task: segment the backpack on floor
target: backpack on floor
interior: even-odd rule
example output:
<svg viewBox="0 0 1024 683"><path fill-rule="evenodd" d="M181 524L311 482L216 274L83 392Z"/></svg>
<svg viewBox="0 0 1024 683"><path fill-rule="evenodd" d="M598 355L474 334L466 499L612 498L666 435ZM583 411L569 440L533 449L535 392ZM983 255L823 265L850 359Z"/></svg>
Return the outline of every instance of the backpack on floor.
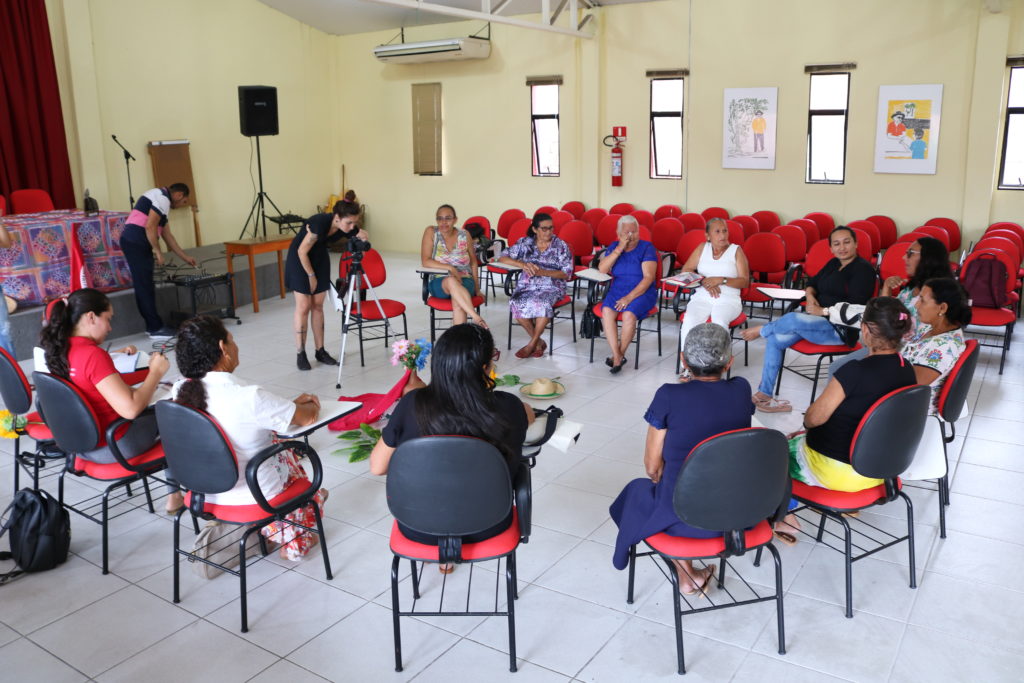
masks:
<svg viewBox="0 0 1024 683"><path fill-rule="evenodd" d="M71 535L69 512L61 506L57 499L45 491L38 491L26 488L18 491L4 513L0 530L0 536L9 531L10 552L0 552L0 560L13 559L19 568L0 575L0 586L23 573L44 571L62 564L67 558Z"/></svg>
<svg viewBox="0 0 1024 683"><path fill-rule="evenodd" d="M969 297L970 305L986 308L1000 308L1006 305L1008 301L1006 285L1008 275L1004 263L992 254L982 254L967 263L960 275L960 280Z"/></svg>

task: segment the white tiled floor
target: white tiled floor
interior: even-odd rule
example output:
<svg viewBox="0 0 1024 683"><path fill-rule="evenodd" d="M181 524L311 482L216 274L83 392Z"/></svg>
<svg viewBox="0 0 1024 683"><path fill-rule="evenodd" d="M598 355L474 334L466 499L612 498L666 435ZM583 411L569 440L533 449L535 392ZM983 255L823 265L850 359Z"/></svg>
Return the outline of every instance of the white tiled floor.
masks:
<svg viewBox="0 0 1024 683"><path fill-rule="evenodd" d="M328 470L327 538L336 578L325 582L319 549L297 566L276 559L257 563L249 574L250 633L239 634L237 580L227 575L208 582L183 571L181 604L171 603L171 527L167 518L135 510L112 524L111 575L100 575L97 526L73 515L73 555L60 568L0 586L0 681L324 680L464 680L613 681L675 678L670 586L648 561L638 566L636 603L625 603L626 576L610 566L615 529L607 514L608 505L627 480L642 475L643 411L659 384L673 380L676 327L666 315L665 355L658 359L650 336L643 341L640 369L608 375L600 340L594 365L587 362L588 342L572 343L567 323L556 327L554 358L518 360L504 349L508 313L502 296L483 311L503 351L499 373L558 377L569 393L555 402L585 427L578 445L568 453L546 449L535 468L534 536L519 552L520 598L517 604L519 674L508 674L506 623L500 618L403 620L404 673L393 672L389 582L388 515L382 480L334 454L334 433L324 430L312 440ZM804 540L795 548L782 547L788 654L778 656L772 605L757 605L684 618L688 680L739 681L1017 681L1024 667L1021 620L1024 596L1016 577L1024 561L1024 456L1024 359L1014 352L1000 378L996 350L984 349L970 397L971 417L961 423L950 456L954 469L948 539L938 539L935 494L914 491L920 588L908 589L906 552L902 546L855 564L855 619L845 619L840 555ZM242 352L238 375L289 396L305 390L328 396L385 390L398 376L381 344L369 348L366 368L360 368L354 336L350 341L341 393L335 389L335 369L319 366L304 374L294 369L290 299L262 301L260 314L242 308L243 325L231 327ZM408 303L411 336L427 336L427 319L411 257L389 256L390 280L379 293ZM809 382L787 375L782 393L800 408L809 401ZM755 343L746 369L738 357L736 371L757 383L763 346ZM741 557L736 564L753 583L771 583L770 571ZM874 523L899 528L902 505L869 514ZM12 468L8 457L0 468L0 507L10 502ZM766 424L787 430L798 424L800 414L764 417ZM338 349L341 322L329 312L328 347ZM436 576L428 571L425 592L439 592ZM523 341L519 330L513 332L514 349Z"/></svg>

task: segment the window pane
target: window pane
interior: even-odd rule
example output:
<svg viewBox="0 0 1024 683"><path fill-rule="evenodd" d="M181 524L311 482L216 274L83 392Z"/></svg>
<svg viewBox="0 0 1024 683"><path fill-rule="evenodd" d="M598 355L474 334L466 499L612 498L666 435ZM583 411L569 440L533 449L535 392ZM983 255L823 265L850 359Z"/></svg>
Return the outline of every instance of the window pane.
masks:
<svg viewBox="0 0 1024 683"><path fill-rule="evenodd" d="M1013 114L1008 117L1006 136L1006 142L1004 166L1000 186L1024 186L1024 114Z"/></svg>
<svg viewBox="0 0 1024 683"><path fill-rule="evenodd" d="M536 119L533 121L535 145L534 170L537 175L557 175L559 171L559 132L557 119Z"/></svg>
<svg viewBox="0 0 1024 683"><path fill-rule="evenodd" d="M651 83L651 112L682 112L683 90L683 79L653 79Z"/></svg>
<svg viewBox="0 0 1024 683"><path fill-rule="evenodd" d="M1008 107L1024 107L1024 67L1011 68L1011 74L1008 103Z"/></svg>
<svg viewBox="0 0 1024 683"><path fill-rule="evenodd" d="M652 154L654 165L653 173L654 177L681 177L682 159L682 136L681 117L671 116L658 116L653 119Z"/></svg>
<svg viewBox="0 0 1024 683"><path fill-rule="evenodd" d="M816 75L812 74L810 89L810 109L814 110L827 109L846 109L848 93L848 74L826 74Z"/></svg>
<svg viewBox="0 0 1024 683"><path fill-rule="evenodd" d="M837 115L816 115L811 117L809 134L808 181L842 181L844 177L845 131L845 116Z"/></svg>
<svg viewBox="0 0 1024 683"><path fill-rule="evenodd" d="M532 114L537 115L554 115L558 114L558 85L542 85L540 86L532 86Z"/></svg>

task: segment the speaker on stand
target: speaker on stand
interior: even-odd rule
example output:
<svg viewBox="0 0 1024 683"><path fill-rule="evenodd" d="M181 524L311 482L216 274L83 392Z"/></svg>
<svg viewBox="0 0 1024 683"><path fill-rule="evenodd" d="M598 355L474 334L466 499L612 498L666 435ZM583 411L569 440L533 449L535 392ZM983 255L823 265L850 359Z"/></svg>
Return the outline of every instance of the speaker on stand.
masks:
<svg viewBox="0 0 1024 683"><path fill-rule="evenodd" d="M240 129L242 136L255 137L259 190L239 237L244 238L251 222L253 238L258 237L261 225L263 239L266 239L266 206L268 202L280 217L281 211L265 191L263 185L260 140L260 136L269 135L277 135L279 131L276 87L268 86L251 85L249 86L238 86Z"/></svg>

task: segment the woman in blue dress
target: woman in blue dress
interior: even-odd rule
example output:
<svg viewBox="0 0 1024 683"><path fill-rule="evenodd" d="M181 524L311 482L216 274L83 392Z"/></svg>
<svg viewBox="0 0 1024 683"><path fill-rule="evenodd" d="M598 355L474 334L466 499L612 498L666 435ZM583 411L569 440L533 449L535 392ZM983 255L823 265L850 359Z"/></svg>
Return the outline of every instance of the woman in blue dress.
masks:
<svg viewBox="0 0 1024 683"><path fill-rule="evenodd" d="M510 310L514 318L530 336L529 342L514 354L519 358L543 356L547 346L541 336L553 316L555 304L566 296L566 284L573 271L573 260L571 251L566 243L554 235L551 215L539 212L533 218L526 236L504 251L498 262L517 266L522 269L514 291L509 300Z"/></svg>
<svg viewBox="0 0 1024 683"><path fill-rule="evenodd" d="M656 282L658 267L657 251L651 242L639 239L639 225L635 217L627 215L619 219L617 229L618 240L610 244L599 265L600 272L613 275L613 279L602 303L602 322L604 334L612 354L606 361L612 374L618 374L626 362L625 355L636 331L637 322L648 315L657 302ZM617 326L617 320L621 314L621 334Z"/></svg>
<svg viewBox="0 0 1024 683"><path fill-rule="evenodd" d="M754 407L749 399L750 385L745 378L722 379L732 362L730 334L721 326L711 323L703 323L694 327L686 337L682 354L683 365L692 373L692 379L684 383L664 384L657 392L645 415L648 426L644 463L649 478L630 481L610 507L610 515L619 528L612 562L618 570L627 567L630 547L648 537L660 533L691 538L717 538L721 533L692 527L679 519L673 508L673 494L682 465L691 450L704 439L728 431L750 427ZM690 561L674 561L679 578L680 591L688 595L697 595L707 589L715 572L715 565L694 571Z"/></svg>

